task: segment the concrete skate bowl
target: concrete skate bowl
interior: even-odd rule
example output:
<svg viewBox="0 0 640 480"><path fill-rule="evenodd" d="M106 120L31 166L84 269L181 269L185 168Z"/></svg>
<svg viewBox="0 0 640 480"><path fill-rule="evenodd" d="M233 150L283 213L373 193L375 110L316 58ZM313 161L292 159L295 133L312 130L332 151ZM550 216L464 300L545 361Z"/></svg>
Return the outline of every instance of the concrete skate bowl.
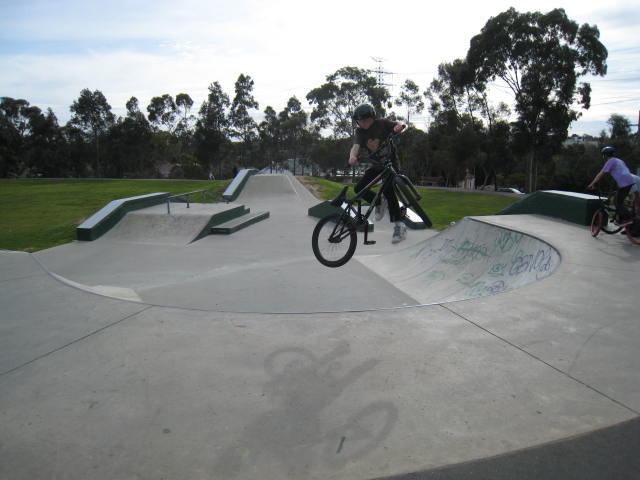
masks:
<svg viewBox="0 0 640 480"><path fill-rule="evenodd" d="M280 233L266 222L231 237L208 237L188 246L175 247L111 243L107 234L104 242L95 242L100 255L68 270L68 264L50 264L45 254L42 262L60 280L89 292L152 305L218 312L272 314L307 314L370 311L413 307L457 301L502 293L543 280L555 271L562 259L556 249L538 238L493 224L479 217L465 219L446 230L428 238L415 241L420 231L411 232L414 242L399 250L381 240L375 255L369 255L367 248L360 245L355 257L343 267L333 269L322 266L311 254L309 235L315 220L305 218L298 237L283 243Z"/></svg>
<svg viewBox="0 0 640 480"><path fill-rule="evenodd" d="M465 218L461 222L433 237L400 252L372 257L365 260L367 266L395 286L415 299L417 303L422 305L443 303L502 293L540 281L552 274L561 262L561 257L555 248L538 238L491 224L477 218Z"/></svg>

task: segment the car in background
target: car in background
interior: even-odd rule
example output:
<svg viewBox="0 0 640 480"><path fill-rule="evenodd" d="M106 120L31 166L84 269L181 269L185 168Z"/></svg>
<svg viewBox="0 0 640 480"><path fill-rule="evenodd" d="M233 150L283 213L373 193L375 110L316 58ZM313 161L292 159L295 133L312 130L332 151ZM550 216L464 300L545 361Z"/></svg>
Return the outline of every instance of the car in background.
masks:
<svg viewBox="0 0 640 480"><path fill-rule="evenodd" d="M516 188L508 187L502 187L497 189L497 192L510 193L519 194L523 194L525 193Z"/></svg>

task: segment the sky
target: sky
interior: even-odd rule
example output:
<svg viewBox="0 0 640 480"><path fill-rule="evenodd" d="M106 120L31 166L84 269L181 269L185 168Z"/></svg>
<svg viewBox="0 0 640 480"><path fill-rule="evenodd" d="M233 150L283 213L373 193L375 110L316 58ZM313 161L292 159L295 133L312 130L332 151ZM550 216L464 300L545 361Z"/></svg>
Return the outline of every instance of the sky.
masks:
<svg viewBox="0 0 640 480"><path fill-rule="evenodd" d="M394 3L387 0L324 0L316 3L303 0L99 0L0 0L0 97L22 98L44 110L51 108L62 125L71 117L69 108L84 88L102 91L116 116L126 115L125 103L134 95L145 113L151 97L187 93L194 101L193 114L207 97L209 84L217 81L232 99L235 82L240 74L248 75L255 81L253 93L260 106L257 116L269 105L279 113L292 95L298 98L307 112L306 93L326 82L326 77L344 66L383 70L392 94L398 94L405 79L411 79L424 91L436 76L438 64L465 57L470 41L491 18L513 6L518 12L537 11L544 12L563 7L571 20L598 26L601 41L609 51L607 76L586 78L592 85L592 105L571 128L570 133L596 135L608 130L607 120L613 113L622 115L636 125L640 108L640 42L637 34L640 12L636 2L622 0L606 2L568 1L535 1L431 2L412 0ZM414 120L418 128L426 128L427 114ZM511 100L496 93L492 100Z"/></svg>

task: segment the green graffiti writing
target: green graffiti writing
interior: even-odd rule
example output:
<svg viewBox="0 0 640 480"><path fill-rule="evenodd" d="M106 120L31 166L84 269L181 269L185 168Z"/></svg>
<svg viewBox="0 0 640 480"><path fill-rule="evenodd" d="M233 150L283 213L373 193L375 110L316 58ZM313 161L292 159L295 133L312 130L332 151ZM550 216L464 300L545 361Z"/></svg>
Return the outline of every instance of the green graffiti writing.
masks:
<svg viewBox="0 0 640 480"><path fill-rule="evenodd" d="M505 263L497 263L492 266L488 271L488 275L495 277L504 276L507 268L507 264Z"/></svg>
<svg viewBox="0 0 640 480"><path fill-rule="evenodd" d="M439 270L435 270L430 272L427 276L427 278L433 281L440 281L445 279L447 274L443 271Z"/></svg>
<svg viewBox="0 0 640 480"><path fill-rule="evenodd" d="M504 253L509 251L519 245L523 238L523 234L509 231L505 231L498 236L495 241L495 245L498 250Z"/></svg>
<svg viewBox="0 0 640 480"><path fill-rule="evenodd" d="M443 259L442 262L448 264L459 265L463 263L474 261L482 257L488 257L487 246L473 242L467 239L463 241L455 251L450 259Z"/></svg>

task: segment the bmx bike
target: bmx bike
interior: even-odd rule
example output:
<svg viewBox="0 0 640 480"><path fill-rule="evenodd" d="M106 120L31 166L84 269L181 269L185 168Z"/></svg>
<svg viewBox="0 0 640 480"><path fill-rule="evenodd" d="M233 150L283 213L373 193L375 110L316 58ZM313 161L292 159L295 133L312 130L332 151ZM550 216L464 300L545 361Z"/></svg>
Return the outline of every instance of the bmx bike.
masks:
<svg viewBox="0 0 640 480"><path fill-rule="evenodd" d="M396 196L402 211L406 216L406 209L410 208L419 216L426 228L432 227L432 223L428 216L419 203L421 197L412 182L406 175L399 173L393 165L393 161L396 157L396 149L395 140L398 134L392 132L376 151L370 154L370 158L379 160L384 167L378 175L358 193L351 198L347 198L347 193L349 186L345 186L338 195L330 203L341 210L321 218L315 227L312 236L312 246L314 254L318 261L327 267L339 267L351 260L357 245L357 230L363 231L365 245L371 245L377 242L368 239L370 225L368 219L380 201L384 191L391 186ZM362 197L381 181L382 187L376 191L373 199L363 212Z"/></svg>
<svg viewBox="0 0 640 480"><path fill-rule="evenodd" d="M625 201L625 205L631 214L629 218L623 222L617 222L618 214L614 200L615 192L608 192L604 193L599 190L597 195L600 200L600 205L593 215L591 222L591 235L595 238L602 231L608 234L615 234L623 230L630 241L635 244L640 245L640 208L638 208L638 202L636 194L631 194Z"/></svg>

